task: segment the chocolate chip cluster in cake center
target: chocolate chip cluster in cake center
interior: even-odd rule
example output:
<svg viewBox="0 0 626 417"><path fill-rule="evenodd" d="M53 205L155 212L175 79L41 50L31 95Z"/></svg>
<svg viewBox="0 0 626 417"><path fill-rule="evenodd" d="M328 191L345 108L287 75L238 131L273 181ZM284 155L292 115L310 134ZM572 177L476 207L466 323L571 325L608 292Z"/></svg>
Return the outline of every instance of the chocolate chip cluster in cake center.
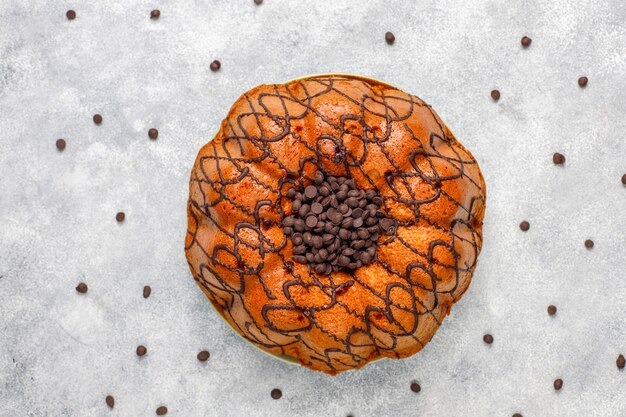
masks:
<svg viewBox="0 0 626 417"><path fill-rule="evenodd" d="M342 269L353 270L373 262L377 254L377 241L382 234L393 234L397 226L397 222L387 216L381 208L384 199L374 190L365 190L357 188L354 179L338 176L326 175L320 171L316 171L312 184L289 189L286 196L292 200L292 214L283 218L282 223L285 235L290 237L293 243L293 260L298 263L307 264L320 274L328 274Z"/></svg>

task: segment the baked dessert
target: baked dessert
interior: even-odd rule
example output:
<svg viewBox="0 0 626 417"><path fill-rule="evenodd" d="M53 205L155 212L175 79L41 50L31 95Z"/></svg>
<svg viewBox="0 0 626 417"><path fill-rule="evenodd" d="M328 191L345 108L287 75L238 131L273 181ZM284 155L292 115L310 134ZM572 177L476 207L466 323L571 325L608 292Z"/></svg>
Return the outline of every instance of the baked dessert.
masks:
<svg viewBox="0 0 626 417"><path fill-rule="evenodd" d="M306 367L331 374L358 368L379 357L402 358L418 352L432 337L454 303L462 296L470 283L482 243L482 224L485 206L485 184L476 160L457 140L429 105L416 97L378 81L347 75L322 75L297 80L281 85L261 85L247 92L234 103L215 138L200 149L191 174L185 251L191 271L201 289L228 323L245 338L267 352L290 356Z"/></svg>

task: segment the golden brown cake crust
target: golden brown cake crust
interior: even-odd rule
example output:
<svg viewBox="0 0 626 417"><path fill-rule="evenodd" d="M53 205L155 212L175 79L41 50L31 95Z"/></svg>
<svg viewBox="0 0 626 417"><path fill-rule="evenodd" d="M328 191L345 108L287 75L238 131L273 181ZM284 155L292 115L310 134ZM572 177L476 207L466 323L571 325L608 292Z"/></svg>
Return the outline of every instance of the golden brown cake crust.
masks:
<svg viewBox="0 0 626 417"><path fill-rule="evenodd" d="M215 138L200 150L191 174L185 251L193 277L219 312L244 337L267 352L291 356L307 367L332 374L360 367L379 357L402 358L418 352L432 337L447 313L469 286L482 242L482 223L485 205L485 184L476 160L455 138L431 107L416 97L389 86L363 78L340 75L326 75L297 80L281 85L260 85L237 99ZM287 197L288 189L310 185L318 169L328 175L353 178L359 190L373 190L382 197L382 210L397 223L397 228L377 239L375 260L352 271L342 270L320 275L306 264L293 262L293 241L283 232L284 217L292 214L292 199Z"/></svg>

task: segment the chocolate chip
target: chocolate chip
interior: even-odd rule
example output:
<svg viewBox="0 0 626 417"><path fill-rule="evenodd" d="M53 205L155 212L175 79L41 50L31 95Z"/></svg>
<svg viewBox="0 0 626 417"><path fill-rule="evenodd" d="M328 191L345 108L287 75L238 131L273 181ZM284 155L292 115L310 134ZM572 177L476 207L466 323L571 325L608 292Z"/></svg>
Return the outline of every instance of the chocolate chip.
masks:
<svg viewBox="0 0 626 417"><path fill-rule="evenodd" d="M493 336L490 334L485 334L483 337L483 341L487 344L492 344L494 340Z"/></svg>
<svg viewBox="0 0 626 417"><path fill-rule="evenodd" d="M306 257L305 257L301 255L295 255L292 257L294 261L301 264L305 264L307 261Z"/></svg>
<svg viewBox="0 0 626 417"><path fill-rule="evenodd" d="M210 353L208 351L204 350L202 351L200 351L197 355L197 359L202 362L206 362L209 358L210 357Z"/></svg>
<svg viewBox="0 0 626 417"><path fill-rule="evenodd" d="M303 204L298 211L299 216L303 218L306 217L306 216L310 210L310 205L306 204Z"/></svg>
<svg viewBox="0 0 626 417"><path fill-rule="evenodd" d="M557 390L557 391L561 389L563 385L563 380L559 378L555 380L553 384L555 390Z"/></svg>
<svg viewBox="0 0 626 417"><path fill-rule="evenodd" d="M136 352L137 356L141 357L145 355L147 353L147 349L145 346L141 345L140 345L136 348Z"/></svg>
<svg viewBox="0 0 626 417"><path fill-rule="evenodd" d="M323 239L320 237L322 236L315 235L317 236L313 236L312 241L313 247L318 249L322 247L323 245Z"/></svg>
<svg viewBox="0 0 626 417"><path fill-rule="evenodd" d="M586 240L585 240L584 244L587 249L590 249L594 247L594 242L592 240L588 239Z"/></svg>
<svg viewBox="0 0 626 417"><path fill-rule="evenodd" d="M282 393L280 389L274 388L276 389L272 389L271 394L271 398L275 399L276 400L280 399L282 397Z"/></svg>
<svg viewBox="0 0 626 417"><path fill-rule="evenodd" d="M112 409L114 408L115 400L114 402L114 397L110 395L107 395L105 399L105 401L108 407Z"/></svg>
<svg viewBox="0 0 626 417"><path fill-rule="evenodd" d="M616 365L619 370L624 369L626 365L626 361L625 357L621 354L620 353L616 361Z"/></svg>
<svg viewBox="0 0 626 417"><path fill-rule="evenodd" d="M217 72L215 71L217 71L221 68L221 64L219 60L215 60L211 62L210 67L211 71Z"/></svg>
<svg viewBox="0 0 626 417"><path fill-rule="evenodd" d="M350 208L354 208L358 207L359 203L359 201L357 198L353 197L348 197L350 198L346 199L346 203Z"/></svg>
<svg viewBox="0 0 626 417"><path fill-rule="evenodd" d="M523 417L522 414L518 413L516 413L511 416L513 417Z"/></svg>
<svg viewBox="0 0 626 417"><path fill-rule="evenodd" d="M118 212L115 217L117 222L123 222L125 219L125 213L123 212Z"/></svg>
<svg viewBox="0 0 626 417"><path fill-rule="evenodd" d="M66 16L68 20L74 20L76 17L76 12L73 10L69 10L66 12Z"/></svg>
<svg viewBox="0 0 626 417"><path fill-rule="evenodd" d="M307 217L305 222L307 227L312 228L314 228L317 224L318 222L317 217L313 216L315 215L311 215Z"/></svg>
<svg viewBox="0 0 626 417"><path fill-rule="evenodd" d="M553 163L557 165L561 165L565 163L565 156L557 152L553 154Z"/></svg>
<svg viewBox="0 0 626 417"><path fill-rule="evenodd" d="M528 231L530 227L530 225L528 221L522 221L519 226L522 231Z"/></svg>
<svg viewBox="0 0 626 417"><path fill-rule="evenodd" d="M354 219L351 218L351 217L348 217L344 218L341 224L341 227L347 230L352 228L353 227Z"/></svg>
<svg viewBox="0 0 626 417"><path fill-rule="evenodd" d="M621 179L622 184L625 185L626 185L626 174L624 174Z"/></svg>
<svg viewBox="0 0 626 417"><path fill-rule="evenodd" d="M257 5L261 5L263 2L263 0L254 0L254 3Z"/></svg>
<svg viewBox="0 0 626 417"><path fill-rule="evenodd" d="M557 307L553 305L549 305L547 309L547 311L550 316L554 316L555 315L557 311Z"/></svg>
<svg viewBox="0 0 626 417"><path fill-rule="evenodd" d="M386 32L385 35L385 41L390 45L394 43L395 41L395 37L393 33L391 32Z"/></svg>
<svg viewBox="0 0 626 417"><path fill-rule="evenodd" d="M390 234L394 232L395 224L394 220L387 218L382 218L379 223L381 228L386 234Z"/></svg>
<svg viewBox="0 0 626 417"><path fill-rule="evenodd" d="M168 410L166 406L161 406L156 409L156 415L160 415L158 416L164 415L168 413Z"/></svg>
<svg viewBox="0 0 626 417"><path fill-rule="evenodd" d="M588 82L588 78L585 76L581 76L578 80L578 84L581 88L586 87L586 86Z"/></svg>
<svg viewBox="0 0 626 417"><path fill-rule="evenodd" d="M103 119L103 117L99 114L95 114L93 117L93 121L96 125L100 125L102 123Z"/></svg>
<svg viewBox="0 0 626 417"><path fill-rule="evenodd" d="M367 239L369 236L369 234L368 230L362 228L357 231L357 236L361 239Z"/></svg>
<svg viewBox="0 0 626 417"><path fill-rule="evenodd" d="M88 285L82 282L75 287L76 291L82 294L86 293L88 290Z"/></svg>
<svg viewBox="0 0 626 417"><path fill-rule="evenodd" d="M63 139L58 139L56 142L56 146L59 151L63 151L65 149L66 145L66 141Z"/></svg>
<svg viewBox="0 0 626 417"><path fill-rule="evenodd" d="M304 191L304 195L309 199L314 199L317 195L318 192L316 187L313 185L309 185L311 186L307 186Z"/></svg>
<svg viewBox="0 0 626 417"><path fill-rule="evenodd" d="M367 252L361 252L360 256L360 260L365 264L369 264L371 262L372 258L372 256Z"/></svg>
<svg viewBox="0 0 626 417"><path fill-rule="evenodd" d="M412 390L415 393L419 393L421 391L421 387L418 383L414 382L410 385L411 392Z"/></svg>
<svg viewBox="0 0 626 417"><path fill-rule="evenodd" d="M155 9L151 11L150 16L151 19L157 19L159 18L161 13L160 11L161 10Z"/></svg>
<svg viewBox="0 0 626 417"><path fill-rule="evenodd" d="M155 140L158 138L159 133L157 129L155 128L150 128L148 132L148 135L150 139Z"/></svg>
<svg viewBox="0 0 626 417"><path fill-rule="evenodd" d="M356 240L351 243L351 247L358 250L359 249L363 248L365 245L365 241L363 240Z"/></svg>
<svg viewBox="0 0 626 417"><path fill-rule="evenodd" d="M349 265L350 263L350 259L346 256L342 255L338 257L338 261L337 262L339 266L345 267Z"/></svg>
<svg viewBox="0 0 626 417"><path fill-rule="evenodd" d="M318 202L314 202L311 206L311 212L313 212L315 214L320 215L323 211L324 209L322 205Z"/></svg>
<svg viewBox="0 0 626 417"><path fill-rule="evenodd" d="M499 90L493 89L490 94L492 99L497 102L500 99L501 95Z"/></svg>
<svg viewBox="0 0 626 417"><path fill-rule="evenodd" d="M524 48L528 48L531 44L532 43L532 39L526 36L525 36L521 38L521 43Z"/></svg>

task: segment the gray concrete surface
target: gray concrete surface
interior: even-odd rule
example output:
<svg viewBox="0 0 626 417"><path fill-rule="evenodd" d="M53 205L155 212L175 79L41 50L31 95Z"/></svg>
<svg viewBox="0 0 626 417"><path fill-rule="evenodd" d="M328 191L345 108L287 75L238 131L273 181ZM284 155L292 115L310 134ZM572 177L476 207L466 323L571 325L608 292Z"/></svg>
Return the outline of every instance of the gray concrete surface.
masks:
<svg viewBox="0 0 626 417"><path fill-rule="evenodd" d="M305 1L267 0L259 7L251 1L145 0L103 1L1 0L0 9L0 416L151 416L158 405L168 405L170 416L388 416L453 417L512 416L626 416L626 373L615 366L617 354L626 352L626 191L619 178L626 172L626 3L622 0L537 0ZM211 138L234 99L252 86L323 72L349 72L378 78L418 95L433 105L457 136L476 155L486 178L489 193L483 252L471 288L424 351L404 361L381 361L334 378L275 360L241 340L214 312L191 278L183 253L188 175L198 148ZM568 158L564 167L555 167L550 160L556 150ZM138 343L148 346L148 355L138 360L134 352ZM80 295L73 289L80 280L89 284L89 293ZM388 29L396 34L396 44L388 47L383 36ZM195 359L201 348L212 354L204 365ZM212 59L221 59L222 69L215 74L208 69ZM116 398L115 410L109 410L103 400L108 393ZM493 87L503 92L498 104L488 96ZM65 137L67 150L58 153L54 141ZM519 44L523 34L534 39L526 51ZM284 391L278 402L268 395L275 386ZM159 128L159 140L149 141L147 129ZM548 317L546 307L553 303L559 308L556 317ZM485 331L495 335L493 346L482 343ZM551 381L562 377L564 388L555 393ZM148 19L152 8L162 9L159 21ZM91 123L94 112L104 115L101 127ZM532 227L523 234L517 225L526 218ZM143 285L152 285L152 297L142 299ZM581 74L590 78L584 90L576 83ZM423 387L418 395L408 389L413 380ZM76 21L64 18L68 8L77 10ZM126 211L126 222L117 224L114 214ZM587 237L596 241L592 251L584 248Z"/></svg>

